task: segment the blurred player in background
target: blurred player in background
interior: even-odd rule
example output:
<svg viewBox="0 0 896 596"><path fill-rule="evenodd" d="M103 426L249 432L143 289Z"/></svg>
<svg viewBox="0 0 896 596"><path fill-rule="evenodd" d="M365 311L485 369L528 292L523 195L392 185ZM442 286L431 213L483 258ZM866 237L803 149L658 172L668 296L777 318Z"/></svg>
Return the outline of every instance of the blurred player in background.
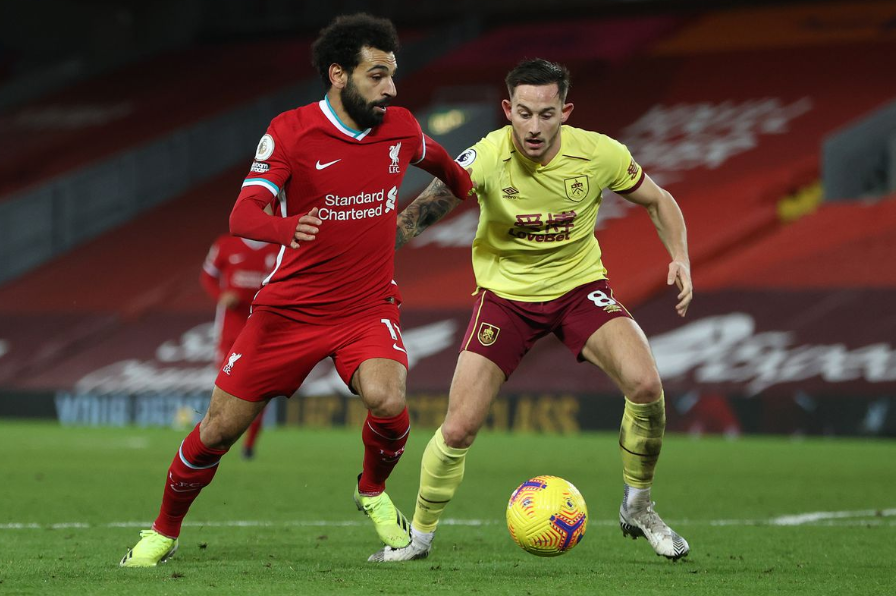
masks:
<svg viewBox="0 0 896 596"><path fill-rule="evenodd" d="M393 278L397 196L400 183L411 164L443 180L456 196L466 196L471 189L470 177L441 147L423 134L417 120L406 109L394 107L397 35L391 21L362 14L340 17L323 30L312 46L312 59L325 86L323 100L281 114L274 119L258 145L254 162L230 217L231 234L281 245L273 273L253 301L253 314L232 347L216 382L207 414L182 443L169 468L160 513L150 530L141 531L141 540L120 562L127 567L152 567L174 554L183 519L200 490L211 482L221 459L273 396L291 396L318 362L331 356L342 379L370 410L361 435L364 446L362 469L354 488L354 503L370 518L381 541L397 548L410 543L408 524L384 491L387 479L404 450L410 428L405 399L407 358L399 327L400 294ZM321 457L317 454L296 454L296 458Z"/></svg>
<svg viewBox="0 0 896 596"><path fill-rule="evenodd" d="M219 369L225 365L231 347L246 323L251 311L252 300L275 265L280 245L235 237L225 233L217 238L210 249L200 273L200 282L205 291L216 301L215 335L217 339L216 364ZM264 416L263 410L251 424L245 436L242 449L244 458L252 459Z"/></svg>
<svg viewBox="0 0 896 596"><path fill-rule="evenodd" d="M509 99L501 103L510 125L493 132L457 158L470 172L482 213L473 246L473 264L479 293L461 349L450 390L447 416L424 451L410 546L399 548L387 547L371 556L370 561L398 561L425 558L429 553L439 519L463 479L465 456L485 420L495 396L537 339L553 332L578 358L602 369L621 390L626 400L619 441L623 464L624 492L619 519L624 536L646 537L656 553L675 560L689 553L689 545L654 512L650 493L665 426L665 409L661 381L644 333L612 293L594 232L602 188L607 187L646 209L671 258L666 283L679 287L677 313L684 316L693 297L684 218L673 197L654 183L637 164L624 145L604 135L563 125L574 108L566 99L570 76L565 67L540 59L521 63L506 77ZM396 244L398 248L459 204L459 200L437 180L400 215Z"/></svg>

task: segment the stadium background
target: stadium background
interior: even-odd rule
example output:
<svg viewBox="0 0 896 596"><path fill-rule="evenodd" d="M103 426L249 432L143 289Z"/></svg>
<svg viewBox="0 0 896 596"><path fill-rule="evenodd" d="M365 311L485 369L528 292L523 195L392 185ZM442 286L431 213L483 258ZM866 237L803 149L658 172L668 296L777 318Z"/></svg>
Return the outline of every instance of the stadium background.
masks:
<svg viewBox="0 0 896 596"><path fill-rule="evenodd" d="M53 2L0 4L0 418L40 418L77 426L187 426L203 413L214 378L211 324L214 308L197 283L199 269L210 242L222 232L258 139L274 114L320 98L320 84L308 61L308 43L335 14L363 10L395 19L402 37L397 104L411 108L427 131L456 154L501 123L502 75L522 57L543 57L566 63L573 73L571 125L603 132L626 142L646 171L675 195L687 219L696 297L685 321L674 316L674 297L664 286L667 257L646 215L606 191L598 231L614 287L650 337L666 387L670 431L727 434L755 433L896 436L896 76L896 6L891 2L561 2L348 2ZM411 359L408 390L414 424L434 428L444 412L456 350L468 318L473 287L469 250L478 212L470 204L402 250L397 257L397 279L404 295L403 328ZM604 376L573 361L562 344L550 337L536 347L503 390L488 421L491 429L561 433L617 428L622 401ZM360 424L363 407L345 391L329 362L319 366L294 398L270 409L270 422L320 427ZM427 183L424 174L408 175L400 195L404 205Z"/></svg>

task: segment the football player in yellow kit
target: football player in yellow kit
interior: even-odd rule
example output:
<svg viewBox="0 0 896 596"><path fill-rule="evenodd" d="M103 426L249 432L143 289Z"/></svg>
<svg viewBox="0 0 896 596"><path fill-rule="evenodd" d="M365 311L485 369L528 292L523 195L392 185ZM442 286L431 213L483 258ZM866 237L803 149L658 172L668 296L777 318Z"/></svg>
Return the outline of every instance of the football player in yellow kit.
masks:
<svg viewBox="0 0 896 596"><path fill-rule="evenodd" d="M371 556L370 561L399 561L426 558L440 517L463 479L465 456L485 420L494 396L537 339L553 332L578 358L602 369L626 397L620 435L624 489L619 520L624 536L645 537L657 554L675 560L689 553L688 543L655 513L650 492L666 424L662 384L644 332L613 294L594 231L602 190L606 187L647 210L671 258L666 282L679 288L676 310L683 317L693 297L685 223L675 199L647 176L624 145L607 136L565 125L574 107L566 101L570 75L565 67L539 58L521 63L506 76L509 98L501 103L510 125L492 132L456 159L471 175L481 212L472 252L477 291L473 314L462 345L450 390L447 416L425 449L410 545L400 548L387 547ZM396 247L403 245L460 203L438 179L399 215Z"/></svg>

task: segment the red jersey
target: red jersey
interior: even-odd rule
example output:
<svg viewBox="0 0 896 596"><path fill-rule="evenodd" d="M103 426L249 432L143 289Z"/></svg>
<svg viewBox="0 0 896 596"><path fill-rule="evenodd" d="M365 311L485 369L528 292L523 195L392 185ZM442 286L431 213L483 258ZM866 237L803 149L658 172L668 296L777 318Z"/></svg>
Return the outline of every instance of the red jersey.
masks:
<svg viewBox="0 0 896 596"><path fill-rule="evenodd" d="M233 308L217 307L215 326L219 340L219 351L226 352L242 329L249 315L252 299L261 287L264 280L274 267L279 246L273 244L238 238L228 234L218 237L211 247L203 265L200 277L201 284L208 294L217 301L223 291L235 291L239 298L239 303Z"/></svg>
<svg viewBox="0 0 896 596"><path fill-rule="evenodd" d="M314 241L301 243L298 249L281 246L274 271L254 300L254 306L283 308L293 320L322 322L321 318L352 316L391 299L399 302L399 292L393 279L398 193L403 178L410 165L417 165L447 181L458 196L464 196L471 187L468 175L433 141L424 135L414 116L404 108L389 106L381 124L361 132L344 126L326 99L284 113L273 120L259 145L250 173L231 217L231 231L241 232L239 210L245 200L261 204L258 193L264 189L276 215L293 220L269 234L252 236L267 240L274 238L288 246L298 218L317 207L322 224Z"/></svg>

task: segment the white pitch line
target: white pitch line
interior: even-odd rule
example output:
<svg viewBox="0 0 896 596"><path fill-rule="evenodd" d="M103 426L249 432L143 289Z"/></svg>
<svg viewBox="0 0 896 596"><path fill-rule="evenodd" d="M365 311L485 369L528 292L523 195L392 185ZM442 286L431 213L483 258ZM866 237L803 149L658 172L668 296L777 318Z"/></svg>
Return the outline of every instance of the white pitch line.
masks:
<svg viewBox="0 0 896 596"><path fill-rule="evenodd" d="M844 511L832 512L821 512L807 513L798 515L782 516L774 519L771 523L778 525L783 525L787 526L796 525L801 525L818 521L836 519L864 517L888 517L896 515L896 509L887 509L883 510Z"/></svg>
<svg viewBox="0 0 896 596"><path fill-rule="evenodd" d="M882 519L896 516L896 508L891 509L847 511L817 512L782 516L761 520L732 519L716 520L679 520L671 525L692 526L699 525L722 526L790 526L803 525L832 526L875 525L896 526L896 520ZM310 520L267 521L262 520L230 520L226 521L185 521L183 525L190 527L351 527L367 525L367 521ZM109 528L146 528L152 524L148 521L127 521L99 524L76 522L43 524L39 523L10 523L0 524L0 530L25 530L30 529L43 530ZM448 518L441 521L441 525L474 526L499 525L504 520L492 519L460 519ZM610 526L618 525L617 520L604 519L600 520L589 520L589 525Z"/></svg>
<svg viewBox="0 0 896 596"><path fill-rule="evenodd" d="M739 519L723 520L715 520L707 523L716 526L736 525L734 526L753 525L793 526L802 525L836 525L835 520L845 520L842 525L862 524L871 522L878 518L891 517L896 516L896 509L883 509L881 510L869 510L847 511L817 512L780 516L763 520L743 520ZM862 520L858 518L873 518L870 520ZM689 522L678 522L686 524ZM823 524L818 522L828 522Z"/></svg>
<svg viewBox="0 0 896 596"><path fill-rule="evenodd" d="M329 520L287 520L283 521L247 520L229 520L227 521L185 521L182 526L193 527L346 527L365 526L368 522L359 520L351 521ZM106 528L146 528L152 525L152 521L127 521L123 522L111 522L100 524L92 524L80 522L54 523L49 524L31 523L12 523L0 524L0 530L10 530L31 529L42 530ZM497 524L499 520L467 520L447 519L440 522L445 525L475 526Z"/></svg>

